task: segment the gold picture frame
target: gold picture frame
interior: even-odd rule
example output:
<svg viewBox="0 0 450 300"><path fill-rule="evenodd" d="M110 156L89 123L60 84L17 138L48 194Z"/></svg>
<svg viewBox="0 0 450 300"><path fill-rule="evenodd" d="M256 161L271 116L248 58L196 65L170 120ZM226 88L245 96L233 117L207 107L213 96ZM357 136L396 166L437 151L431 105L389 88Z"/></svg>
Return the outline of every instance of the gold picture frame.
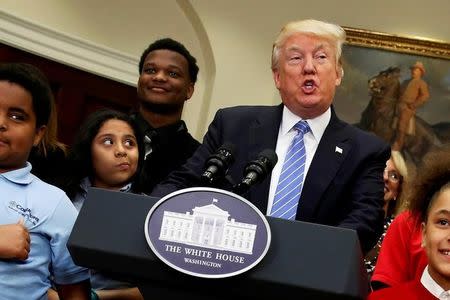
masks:
<svg viewBox="0 0 450 300"><path fill-rule="evenodd" d="M347 44L352 45L386 50L404 53L427 56L446 59L450 59L450 43L446 43L446 42L420 38L403 37L401 36L385 33L372 31L344 26L347 36Z"/></svg>

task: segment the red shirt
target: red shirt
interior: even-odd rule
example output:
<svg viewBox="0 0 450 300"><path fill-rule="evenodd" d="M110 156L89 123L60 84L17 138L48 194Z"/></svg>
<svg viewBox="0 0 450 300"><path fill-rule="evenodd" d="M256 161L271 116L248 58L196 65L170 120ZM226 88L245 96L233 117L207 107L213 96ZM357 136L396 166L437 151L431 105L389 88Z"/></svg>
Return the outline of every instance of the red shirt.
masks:
<svg viewBox="0 0 450 300"><path fill-rule="evenodd" d="M382 244L371 282L376 281L382 282L390 286L394 286L404 282L415 280L420 280L422 273L428 262L426 253L421 246L422 235L420 226L417 225L416 218L412 215L410 211L404 211L395 218L388 229Z"/></svg>
<svg viewBox="0 0 450 300"><path fill-rule="evenodd" d="M380 289L369 294L368 300L399 300L397 299L419 300L438 299L429 292L421 283L419 279L392 287Z"/></svg>

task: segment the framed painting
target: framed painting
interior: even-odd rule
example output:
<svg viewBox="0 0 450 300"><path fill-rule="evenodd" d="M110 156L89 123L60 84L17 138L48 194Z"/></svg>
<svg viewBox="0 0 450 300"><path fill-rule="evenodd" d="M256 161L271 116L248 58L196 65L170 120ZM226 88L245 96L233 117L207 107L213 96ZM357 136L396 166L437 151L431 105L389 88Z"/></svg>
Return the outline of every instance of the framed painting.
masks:
<svg viewBox="0 0 450 300"><path fill-rule="evenodd" d="M401 151L408 163L416 165L426 153L436 146L441 146L450 142L450 43L422 39L410 38L346 27L347 39L343 52L344 78L335 95L334 106L339 117L366 130L373 132L392 145L394 149ZM422 96L421 100L414 100L412 116L406 119L402 115L402 103L407 102L407 90L415 69L420 70L420 78L425 86L414 97ZM401 130L404 137L400 147L398 142Z"/></svg>

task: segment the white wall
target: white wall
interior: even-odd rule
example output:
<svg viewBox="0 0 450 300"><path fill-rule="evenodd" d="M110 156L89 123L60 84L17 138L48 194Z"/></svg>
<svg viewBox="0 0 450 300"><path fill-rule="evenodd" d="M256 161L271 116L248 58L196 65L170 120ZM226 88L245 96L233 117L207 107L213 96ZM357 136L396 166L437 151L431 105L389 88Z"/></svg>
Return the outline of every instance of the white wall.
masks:
<svg viewBox="0 0 450 300"><path fill-rule="evenodd" d="M0 0L0 9L8 13L74 37L138 58L145 47L157 37L170 36L184 43L199 61L200 73L194 96L188 103L183 117L187 122L190 129L197 138L201 138L217 108L241 104L270 104L279 103L278 93L273 85L270 69L270 54L273 40L284 23L293 20L307 18L317 18L348 26L406 36L450 41L450 0L415 1L411 0L379 0L375 1L353 0L331 0L315 1L293 0L274 1L252 0L166 0L76 0L42 0L38 1L24 0Z"/></svg>

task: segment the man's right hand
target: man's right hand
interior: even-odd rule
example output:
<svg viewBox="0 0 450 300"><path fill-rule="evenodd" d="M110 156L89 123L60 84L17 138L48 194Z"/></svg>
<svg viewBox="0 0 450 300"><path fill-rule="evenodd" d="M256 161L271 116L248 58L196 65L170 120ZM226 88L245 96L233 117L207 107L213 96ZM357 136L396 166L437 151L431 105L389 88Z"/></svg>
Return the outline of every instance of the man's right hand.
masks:
<svg viewBox="0 0 450 300"><path fill-rule="evenodd" d="M18 223L14 224L0 225L0 259L12 259L27 260L30 250L30 236L27 228L25 226L22 218Z"/></svg>

